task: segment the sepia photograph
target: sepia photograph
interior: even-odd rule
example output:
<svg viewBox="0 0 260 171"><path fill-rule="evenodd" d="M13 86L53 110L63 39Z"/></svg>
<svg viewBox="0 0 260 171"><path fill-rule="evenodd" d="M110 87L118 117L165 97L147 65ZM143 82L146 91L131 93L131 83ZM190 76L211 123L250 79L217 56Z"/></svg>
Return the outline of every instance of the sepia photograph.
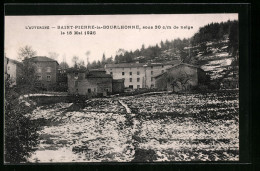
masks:
<svg viewBox="0 0 260 171"><path fill-rule="evenodd" d="M239 17L238 13L204 13L200 14L162 14L86 15L30 15L24 16L12 15L4 17L4 140L4 164L67 163L116 163L129 162L140 163L193 162L238 162L240 157L239 128Z"/></svg>

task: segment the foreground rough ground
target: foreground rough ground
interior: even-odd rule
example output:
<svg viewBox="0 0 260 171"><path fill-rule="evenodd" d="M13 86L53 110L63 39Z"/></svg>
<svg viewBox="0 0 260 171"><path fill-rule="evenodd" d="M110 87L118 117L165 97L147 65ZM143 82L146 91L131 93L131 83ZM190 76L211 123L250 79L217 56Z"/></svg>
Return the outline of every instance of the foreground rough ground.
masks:
<svg viewBox="0 0 260 171"><path fill-rule="evenodd" d="M234 91L225 91L225 92L198 94L184 94L180 95L174 94L147 95L145 96L92 99L83 104L62 103L46 106L40 106L28 115L42 126L40 133L39 145L36 151L29 159L32 162L115 162L181 161L237 161L239 158L239 149L238 92Z"/></svg>

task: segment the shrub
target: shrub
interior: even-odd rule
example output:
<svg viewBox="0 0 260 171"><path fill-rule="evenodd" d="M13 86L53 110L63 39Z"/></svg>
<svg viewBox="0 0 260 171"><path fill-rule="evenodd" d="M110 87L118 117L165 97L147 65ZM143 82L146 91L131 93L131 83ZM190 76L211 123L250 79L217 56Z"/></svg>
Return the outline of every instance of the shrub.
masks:
<svg viewBox="0 0 260 171"><path fill-rule="evenodd" d="M4 144L4 154L5 162L10 163L17 163L26 162L26 160L34 150L38 142L37 141L38 135L37 133L38 127L35 122L33 122L30 118L23 116L33 109L31 106L28 106L24 103L19 103L19 98L18 100L19 95L12 89L6 87L5 92L5 116L4 125L5 123L4 130L5 137Z"/></svg>

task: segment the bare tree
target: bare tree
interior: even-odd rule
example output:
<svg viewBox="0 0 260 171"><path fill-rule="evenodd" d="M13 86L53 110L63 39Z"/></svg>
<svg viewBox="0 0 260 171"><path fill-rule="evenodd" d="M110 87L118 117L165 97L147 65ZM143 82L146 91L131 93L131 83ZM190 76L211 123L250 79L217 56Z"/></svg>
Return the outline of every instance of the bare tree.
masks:
<svg viewBox="0 0 260 171"><path fill-rule="evenodd" d="M37 52L33 50L31 46L26 45L26 46L19 49L18 54L19 59L23 60L26 59L33 57L37 55Z"/></svg>
<svg viewBox="0 0 260 171"><path fill-rule="evenodd" d="M90 64L89 61L89 57L91 52L89 51L88 50L85 54L87 58L87 68L88 68Z"/></svg>
<svg viewBox="0 0 260 171"><path fill-rule="evenodd" d="M77 68L78 66L79 57L77 56L73 56L72 61L74 63L74 67Z"/></svg>
<svg viewBox="0 0 260 171"><path fill-rule="evenodd" d="M80 60L78 64L79 68L83 69L87 68L85 66L85 64L84 60Z"/></svg>
<svg viewBox="0 0 260 171"><path fill-rule="evenodd" d="M126 51L127 50L121 48L117 50L119 51L116 52L116 55L124 55Z"/></svg>
<svg viewBox="0 0 260 171"><path fill-rule="evenodd" d="M61 61L60 66L62 69L66 69L70 67L69 66L66 62L62 62Z"/></svg>
<svg viewBox="0 0 260 171"><path fill-rule="evenodd" d="M49 53L49 57L55 60L58 58L59 54L55 52L49 52L48 55Z"/></svg>

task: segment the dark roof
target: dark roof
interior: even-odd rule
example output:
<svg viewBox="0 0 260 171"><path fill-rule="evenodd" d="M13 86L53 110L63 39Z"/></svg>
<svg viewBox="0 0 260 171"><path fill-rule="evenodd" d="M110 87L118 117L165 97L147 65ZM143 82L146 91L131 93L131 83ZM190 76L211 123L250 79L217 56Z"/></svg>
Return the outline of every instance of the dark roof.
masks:
<svg viewBox="0 0 260 171"><path fill-rule="evenodd" d="M105 72L107 71L103 68L98 68L100 69L89 69L90 72Z"/></svg>
<svg viewBox="0 0 260 171"><path fill-rule="evenodd" d="M11 62L15 64L22 65L22 63L18 61L11 59L10 58L6 57L7 61L10 62Z"/></svg>
<svg viewBox="0 0 260 171"><path fill-rule="evenodd" d="M88 70L80 68L68 68L67 71L67 73L76 73L74 72L83 73L88 71Z"/></svg>
<svg viewBox="0 0 260 171"><path fill-rule="evenodd" d="M178 60L174 60L172 61L161 63L127 63L111 64L106 64L106 68L127 68L142 67L153 66L168 65L175 65L180 63L182 62Z"/></svg>
<svg viewBox="0 0 260 171"><path fill-rule="evenodd" d="M180 64L182 62L179 60L171 60L173 61L166 62L165 65L171 65Z"/></svg>
<svg viewBox="0 0 260 171"><path fill-rule="evenodd" d="M86 78L111 78L113 77L109 74L106 74L106 73L102 71L103 72L97 71L90 71L86 74Z"/></svg>
<svg viewBox="0 0 260 171"><path fill-rule="evenodd" d="M166 69L169 70L176 67L181 65L185 65L191 67L200 68L200 67L195 65L184 63L181 63L177 64L169 68Z"/></svg>
<svg viewBox="0 0 260 171"><path fill-rule="evenodd" d="M67 72L68 74L73 73L86 73L85 78L111 78L113 77L109 74L106 74L106 71L100 70L90 70L86 69L74 68L71 68L67 69Z"/></svg>
<svg viewBox="0 0 260 171"><path fill-rule="evenodd" d="M59 63L57 61L48 57L44 56L36 56L34 57L26 59L34 62L55 62Z"/></svg>
<svg viewBox="0 0 260 171"><path fill-rule="evenodd" d="M113 79L113 82L124 82L124 79Z"/></svg>
<svg viewBox="0 0 260 171"><path fill-rule="evenodd" d="M168 65L176 65L182 62L178 60L174 60L174 61L165 62L161 63L148 63L144 66L155 66Z"/></svg>
<svg viewBox="0 0 260 171"><path fill-rule="evenodd" d="M120 63L118 64L106 64L106 68L130 68L139 67L143 67L144 63Z"/></svg>

